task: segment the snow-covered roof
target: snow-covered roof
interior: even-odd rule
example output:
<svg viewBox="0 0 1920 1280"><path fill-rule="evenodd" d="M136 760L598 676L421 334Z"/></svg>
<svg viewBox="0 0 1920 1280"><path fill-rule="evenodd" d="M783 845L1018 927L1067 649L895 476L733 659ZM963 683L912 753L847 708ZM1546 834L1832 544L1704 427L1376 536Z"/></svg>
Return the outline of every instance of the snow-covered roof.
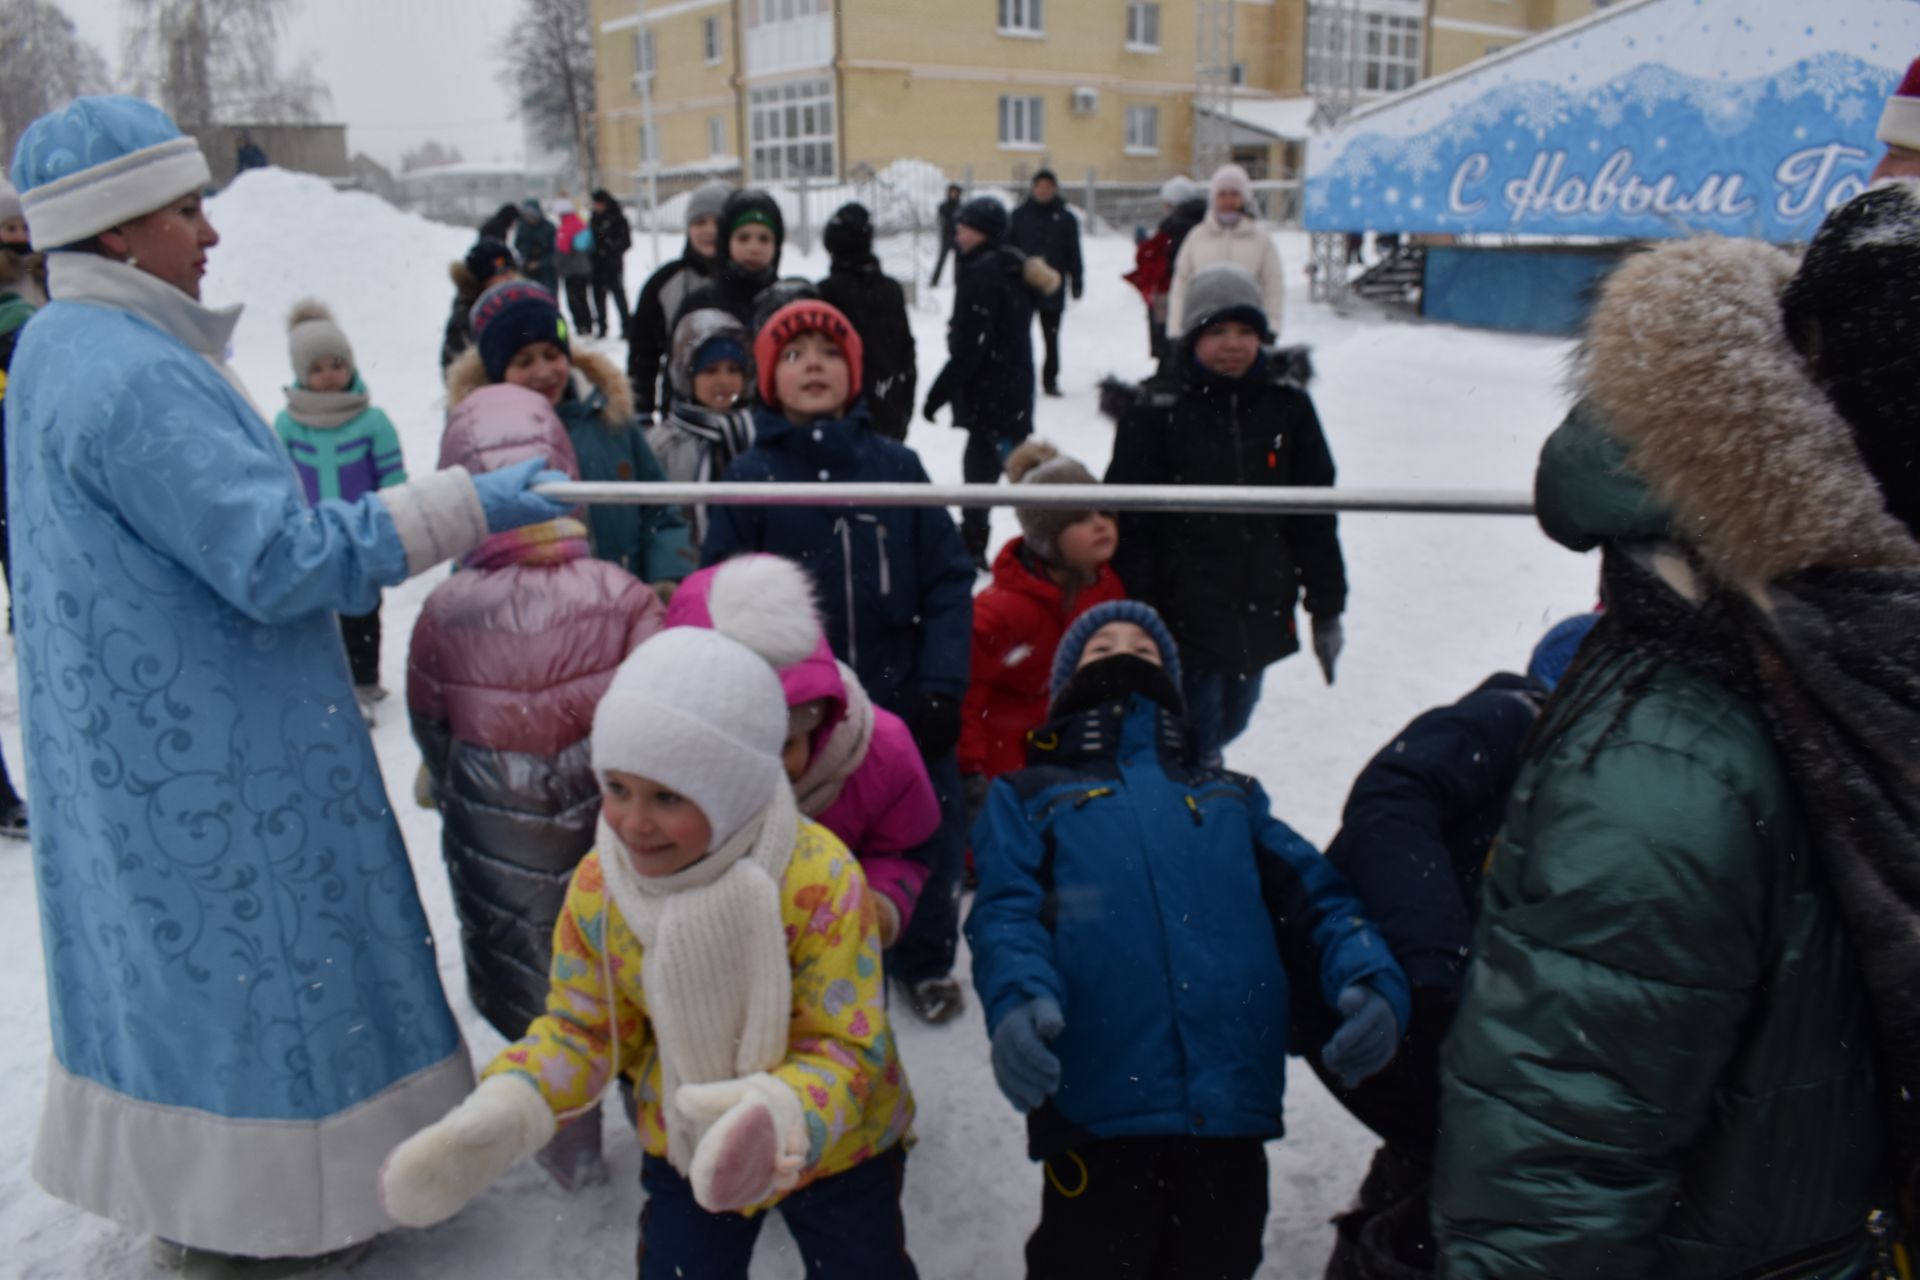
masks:
<svg viewBox="0 0 1920 1280"><path fill-rule="evenodd" d="M1234 124L1280 140L1303 141L1310 137L1312 120L1318 108L1317 100L1307 97L1254 99L1236 96L1230 100L1226 114ZM1207 107L1201 106L1200 111L1213 114Z"/></svg>

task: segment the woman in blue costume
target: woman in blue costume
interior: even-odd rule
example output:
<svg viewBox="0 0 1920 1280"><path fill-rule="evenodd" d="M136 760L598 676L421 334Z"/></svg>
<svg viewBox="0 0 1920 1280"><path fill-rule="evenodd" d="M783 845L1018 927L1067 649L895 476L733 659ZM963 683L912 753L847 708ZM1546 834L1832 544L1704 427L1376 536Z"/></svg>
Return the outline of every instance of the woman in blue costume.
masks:
<svg viewBox="0 0 1920 1280"><path fill-rule="evenodd" d="M54 1051L33 1173L49 1193L175 1246L252 1257L314 1257L352 1246L392 1226L375 1193L378 1163L399 1139L438 1118L470 1090L469 1056L442 994L431 937L352 687L334 615L367 612L382 589L472 548L494 531L565 514L528 486L551 478L538 461L473 479L457 467L358 501L309 507L279 442L224 359L240 310L203 307L198 285L216 236L199 204L209 170L199 149L157 107L126 97L81 98L28 127L10 171L50 265L51 303L30 322L16 350L8 399L8 486L23 727Z"/></svg>

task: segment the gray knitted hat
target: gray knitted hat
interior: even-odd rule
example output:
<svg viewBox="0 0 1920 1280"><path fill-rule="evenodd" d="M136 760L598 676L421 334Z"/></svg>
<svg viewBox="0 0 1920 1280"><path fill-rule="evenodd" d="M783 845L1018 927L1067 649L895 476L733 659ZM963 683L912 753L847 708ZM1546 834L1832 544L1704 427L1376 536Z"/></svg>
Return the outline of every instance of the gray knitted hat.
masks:
<svg viewBox="0 0 1920 1280"><path fill-rule="evenodd" d="M718 219L728 198L733 192L733 188L724 182L715 179L697 187L690 195L686 211L686 222L689 227L697 220L703 218L713 218Z"/></svg>
<svg viewBox="0 0 1920 1280"><path fill-rule="evenodd" d="M1218 263L1198 271L1189 282L1183 300L1187 335L1196 335L1211 325L1228 321L1239 321L1255 328L1263 339L1269 341L1273 338L1264 309L1264 299L1258 279L1245 268L1233 263Z"/></svg>
<svg viewBox="0 0 1920 1280"><path fill-rule="evenodd" d="M307 299L295 304L288 318L290 359L296 382L302 384L315 361L327 356L337 356L351 367L355 365L352 347L328 308L317 300Z"/></svg>
<svg viewBox="0 0 1920 1280"><path fill-rule="evenodd" d="M1078 460L1060 454L1052 444L1040 439L1028 439L1009 455L1005 469L1011 483L1032 485L1045 484L1090 485L1100 483ZM1015 507L1015 513L1029 549L1046 563L1058 565L1058 538L1066 529L1093 514L1090 510Z"/></svg>

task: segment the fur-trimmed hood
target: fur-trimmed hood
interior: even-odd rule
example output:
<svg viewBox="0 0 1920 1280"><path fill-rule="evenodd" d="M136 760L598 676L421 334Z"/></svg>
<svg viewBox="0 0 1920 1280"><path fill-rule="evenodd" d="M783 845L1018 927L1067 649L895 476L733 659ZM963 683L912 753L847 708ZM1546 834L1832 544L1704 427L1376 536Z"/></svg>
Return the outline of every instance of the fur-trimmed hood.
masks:
<svg viewBox="0 0 1920 1280"><path fill-rule="evenodd" d="M584 400L596 391L604 398L600 414L609 427L617 429L627 426L633 420L633 401L631 385L615 364L603 355L574 348L570 352L573 365L573 395ZM446 370L447 408L451 410L489 381L477 347L472 347L461 353Z"/></svg>
<svg viewBox="0 0 1920 1280"><path fill-rule="evenodd" d="M1153 378L1137 383L1131 383L1111 374L1099 384L1099 409L1102 414L1117 423L1133 408L1156 394L1170 394L1176 390L1177 384L1163 378ZM1314 377L1310 346L1294 345L1266 350L1268 380L1305 389ZM1183 341L1181 351L1187 350Z"/></svg>
<svg viewBox="0 0 1920 1280"><path fill-rule="evenodd" d="M1762 242L1707 237L1668 244L1627 261L1609 279L1591 316L1576 375L1579 388L1605 429L1626 447L1626 462L1671 513L1673 534L1698 550L1709 572L1734 586L1753 586L1807 568L1920 565L1920 545L1885 508L1880 488L1858 453L1851 428L1816 384L1784 331L1779 297L1799 265L1792 255Z"/></svg>

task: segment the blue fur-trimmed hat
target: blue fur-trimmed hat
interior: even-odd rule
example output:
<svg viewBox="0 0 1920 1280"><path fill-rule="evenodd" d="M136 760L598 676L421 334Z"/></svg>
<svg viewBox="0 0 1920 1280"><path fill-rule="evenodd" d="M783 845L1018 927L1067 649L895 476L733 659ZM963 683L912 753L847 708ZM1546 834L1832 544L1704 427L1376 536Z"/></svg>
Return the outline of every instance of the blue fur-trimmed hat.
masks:
<svg viewBox="0 0 1920 1280"><path fill-rule="evenodd" d="M1591 612L1565 619L1554 625L1537 644L1530 659L1527 674L1551 690L1560 682L1581 646L1602 616L1598 613Z"/></svg>
<svg viewBox="0 0 1920 1280"><path fill-rule="evenodd" d="M1176 688L1180 687L1182 678L1177 645L1160 615L1148 604L1134 599L1101 603L1088 610L1075 621L1064 635L1056 652L1051 674L1050 696L1057 697L1076 671L1087 643L1100 628L1112 622L1128 622L1138 626L1152 638L1160 651L1164 669Z"/></svg>
<svg viewBox="0 0 1920 1280"><path fill-rule="evenodd" d="M515 355L526 346L545 340L569 352L569 331L553 293L529 280L513 280L490 287L474 303L469 316L475 341L490 382L500 382Z"/></svg>
<svg viewBox="0 0 1920 1280"><path fill-rule="evenodd" d="M183 134L163 110L143 100L123 95L83 96L33 121L21 136L10 164L12 184L18 190L36 251L78 244L201 189L210 181L209 167L196 140Z"/></svg>

